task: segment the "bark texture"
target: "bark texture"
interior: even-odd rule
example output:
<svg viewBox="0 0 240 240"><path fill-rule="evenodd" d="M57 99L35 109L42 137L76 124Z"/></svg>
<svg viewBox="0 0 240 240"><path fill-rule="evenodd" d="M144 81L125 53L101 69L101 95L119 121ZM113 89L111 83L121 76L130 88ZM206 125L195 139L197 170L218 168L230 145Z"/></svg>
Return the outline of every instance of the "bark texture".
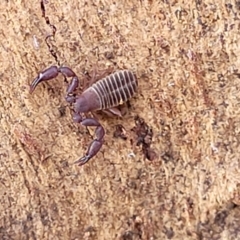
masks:
<svg viewBox="0 0 240 240"><path fill-rule="evenodd" d="M239 203L239 175L240 110L239 106L240 66L239 2L187 1L105 1L19 0L15 1L0 1L0 34L1 38L0 57L0 124L0 173L0 239L6 239L150 239L240 239L239 222L240 216ZM100 114L99 119L106 130L105 143L99 154L86 165L79 167L72 163L84 154L92 138L85 129L72 122L71 112L64 99L66 84L62 76L52 81L39 85L32 95L29 94L29 85L39 72L50 65L65 65L71 67L81 79L86 78L86 72L92 75L106 69L129 69L135 72L139 80L139 91L137 96L130 101L131 106L123 118L110 117ZM124 131L124 136L115 132L116 128Z"/></svg>

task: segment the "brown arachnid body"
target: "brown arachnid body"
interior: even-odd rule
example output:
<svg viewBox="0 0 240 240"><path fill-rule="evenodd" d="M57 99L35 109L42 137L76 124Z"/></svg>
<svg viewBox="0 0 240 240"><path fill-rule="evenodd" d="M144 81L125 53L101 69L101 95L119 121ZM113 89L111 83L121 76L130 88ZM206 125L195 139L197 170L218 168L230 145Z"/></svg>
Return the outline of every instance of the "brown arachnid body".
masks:
<svg viewBox="0 0 240 240"><path fill-rule="evenodd" d="M105 131L101 124L94 118L83 118L83 113L99 110L104 110L109 111L112 113L117 114L118 110L114 108L130 99L136 92L138 84L136 77L132 72L128 70L124 70L118 71L98 81L84 91L80 96L76 96L75 92L79 85L79 80L76 74L70 68L66 67L61 67L51 66L45 70L40 73L33 81L30 86L30 92L31 94L39 83L53 79L57 77L60 72L66 77L71 77L72 79L67 89L65 98L68 103L73 104L74 108L73 120L77 123L80 123L84 126L92 126L96 127L95 132L96 137L89 146L87 151L85 155L75 162L81 165L85 164L87 162L98 153L103 144L103 140L105 133Z"/></svg>

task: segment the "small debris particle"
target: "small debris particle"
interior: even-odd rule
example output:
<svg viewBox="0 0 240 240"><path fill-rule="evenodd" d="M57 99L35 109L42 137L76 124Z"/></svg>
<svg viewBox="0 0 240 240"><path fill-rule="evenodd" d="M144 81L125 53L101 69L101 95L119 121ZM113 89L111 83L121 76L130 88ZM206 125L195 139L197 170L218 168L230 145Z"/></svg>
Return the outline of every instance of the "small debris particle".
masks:
<svg viewBox="0 0 240 240"><path fill-rule="evenodd" d="M152 142L153 132L151 128L145 123L144 119L139 117L140 116L136 116L135 119L135 127L131 129L137 136L137 141L136 145L138 146L142 145L142 150L145 158L146 158L151 161L155 159L156 155L156 154L154 150L150 148Z"/></svg>
<svg viewBox="0 0 240 240"><path fill-rule="evenodd" d="M120 124L119 124L115 126L116 130L114 132L113 136L116 138L120 138L124 140L125 140L127 139L126 132L125 128Z"/></svg>

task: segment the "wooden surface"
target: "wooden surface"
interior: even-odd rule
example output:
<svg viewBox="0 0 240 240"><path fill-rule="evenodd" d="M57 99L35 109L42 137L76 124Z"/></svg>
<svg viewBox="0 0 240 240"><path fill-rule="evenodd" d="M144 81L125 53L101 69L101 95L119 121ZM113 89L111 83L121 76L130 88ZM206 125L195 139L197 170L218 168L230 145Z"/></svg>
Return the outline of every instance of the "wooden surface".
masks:
<svg viewBox="0 0 240 240"><path fill-rule="evenodd" d="M240 239L239 222L239 157L240 125L239 90L240 86L239 9L238 2L186 1L59 1L2 1L0 5L0 34L1 38L0 83L1 96L0 101L0 146L0 196L0 239L200 239ZM50 65L65 65L71 67L81 78L84 72L112 67L117 70L126 68L135 71L139 81L139 94L130 102L131 107L123 119L100 116L100 120L106 130L105 143L98 155L82 168L72 163L84 154L92 138L83 128L72 122L71 113L64 99L66 85L61 75L55 80L39 85L33 94L29 95L29 85L39 72ZM138 136L131 130L135 125L134 118L138 114L153 131L152 148L156 155L153 161L145 159L141 147L136 146ZM122 124L126 130L127 140L112 137L117 124Z"/></svg>

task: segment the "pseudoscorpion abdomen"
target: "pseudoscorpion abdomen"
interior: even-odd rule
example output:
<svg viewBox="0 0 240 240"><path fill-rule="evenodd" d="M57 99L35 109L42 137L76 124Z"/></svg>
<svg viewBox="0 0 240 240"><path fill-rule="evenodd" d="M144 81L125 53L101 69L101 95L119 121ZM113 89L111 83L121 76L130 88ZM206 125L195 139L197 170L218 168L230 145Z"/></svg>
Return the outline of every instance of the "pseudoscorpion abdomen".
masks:
<svg viewBox="0 0 240 240"><path fill-rule="evenodd" d="M123 70L116 72L102 79L91 86L95 91L99 99L100 103L100 108L98 109L106 109L114 107L119 105L125 102L131 98L136 92L137 86L138 85L136 76L130 71L128 70Z"/></svg>

